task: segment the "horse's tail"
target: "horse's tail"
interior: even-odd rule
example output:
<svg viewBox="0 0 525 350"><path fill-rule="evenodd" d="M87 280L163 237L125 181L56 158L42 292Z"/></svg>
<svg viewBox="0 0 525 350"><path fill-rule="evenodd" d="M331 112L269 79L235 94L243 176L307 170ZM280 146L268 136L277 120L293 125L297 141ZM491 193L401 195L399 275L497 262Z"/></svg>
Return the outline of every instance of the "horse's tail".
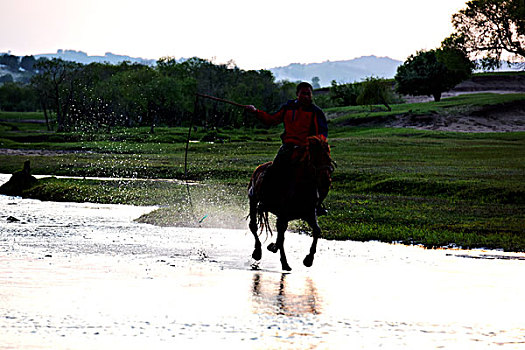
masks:
<svg viewBox="0 0 525 350"><path fill-rule="evenodd" d="M261 235L264 231L268 237L268 233L271 237L273 234L269 220L269 215L268 217L269 212L261 207L260 206L261 203L258 203L257 222L257 224L259 228L259 235Z"/></svg>
<svg viewBox="0 0 525 350"><path fill-rule="evenodd" d="M254 220L259 231L260 236L264 230L268 236L268 233L272 235L271 225L270 225L268 216L269 212L264 207L261 197L262 187L266 170L273 162L268 162L257 167L252 176L249 183L248 192L250 199L250 221Z"/></svg>

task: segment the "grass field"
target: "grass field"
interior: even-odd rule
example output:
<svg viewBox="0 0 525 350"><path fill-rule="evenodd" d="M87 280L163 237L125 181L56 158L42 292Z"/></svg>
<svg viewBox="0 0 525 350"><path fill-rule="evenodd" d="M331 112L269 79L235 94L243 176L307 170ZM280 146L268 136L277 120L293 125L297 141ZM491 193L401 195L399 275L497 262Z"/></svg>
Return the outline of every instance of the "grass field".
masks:
<svg viewBox="0 0 525 350"><path fill-rule="evenodd" d="M333 157L338 166L334 174L333 188L325 202L330 214L319 219L324 238L332 239L373 240L423 245L430 247L497 248L512 251L525 251L525 133L453 133L377 127L344 127L347 118L382 117L386 111L371 112L370 108L348 107L326 111L336 117L330 121L330 141ZM163 225L186 225L246 227L245 217L247 213L246 186L253 170L258 164L272 160L279 146L279 127L274 129L197 131L189 148L188 178L198 184L190 186L170 181L125 180L113 181L50 179L40 181L38 186L25 192L26 196L48 200L85 201L158 205L163 207L140 220ZM14 154L0 151L0 172L9 173L19 170L26 159L30 159L34 174L78 176L100 176L148 179L184 179L185 128L157 128L155 134L149 134L149 128L117 129L108 134L52 133L45 131L45 124L40 125L40 130L24 129L24 123L0 123L0 148L31 150L40 149L64 152ZM455 109L463 110L525 99L525 95L504 95L482 94L459 96L438 102L392 106L395 114L426 113L441 113ZM308 231L304 223L297 222L294 229Z"/></svg>

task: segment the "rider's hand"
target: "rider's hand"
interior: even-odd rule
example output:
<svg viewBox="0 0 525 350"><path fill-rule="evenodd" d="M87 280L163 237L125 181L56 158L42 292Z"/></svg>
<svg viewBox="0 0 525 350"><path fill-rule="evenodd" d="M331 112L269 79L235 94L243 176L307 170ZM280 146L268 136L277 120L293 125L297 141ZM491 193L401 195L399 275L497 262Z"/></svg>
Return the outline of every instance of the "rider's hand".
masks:
<svg viewBox="0 0 525 350"><path fill-rule="evenodd" d="M253 113L257 111L256 107L252 105L247 105L243 107L245 108L245 110L249 112L253 112Z"/></svg>

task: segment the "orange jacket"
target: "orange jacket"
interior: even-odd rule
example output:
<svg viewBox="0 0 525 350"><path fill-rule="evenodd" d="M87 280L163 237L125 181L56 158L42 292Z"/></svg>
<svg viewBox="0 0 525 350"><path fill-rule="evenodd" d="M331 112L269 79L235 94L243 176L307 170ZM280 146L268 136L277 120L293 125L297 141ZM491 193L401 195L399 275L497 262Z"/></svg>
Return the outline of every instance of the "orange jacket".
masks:
<svg viewBox="0 0 525 350"><path fill-rule="evenodd" d="M300 108L297 100L290 100L275 113L271 114L261 110L257 110L256 114L258 119L267 125L276 125L280 123L284 123L284 133L280 136L284 143L289 143L301 146L307 145L307 136L318 136L326 139L328 135L328 131L326 118L322 110L317 106L313 104L306 108Z"/></svg>

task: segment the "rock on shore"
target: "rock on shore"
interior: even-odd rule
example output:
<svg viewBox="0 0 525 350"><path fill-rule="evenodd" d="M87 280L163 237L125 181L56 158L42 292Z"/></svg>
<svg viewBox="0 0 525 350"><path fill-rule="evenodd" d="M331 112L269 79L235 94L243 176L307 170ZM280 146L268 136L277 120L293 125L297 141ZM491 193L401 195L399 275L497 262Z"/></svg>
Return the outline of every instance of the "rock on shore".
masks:
<svg viewBox="0 0 525 350"><path fill-rule="evenodd" d="M0 187L0 194L8 195L13 196L20 196L23 191L35 185L38 181L35 177L30 174L30 162L26 161L22 170L16 172L11 176L10 180L1 186Z"/></svg>

